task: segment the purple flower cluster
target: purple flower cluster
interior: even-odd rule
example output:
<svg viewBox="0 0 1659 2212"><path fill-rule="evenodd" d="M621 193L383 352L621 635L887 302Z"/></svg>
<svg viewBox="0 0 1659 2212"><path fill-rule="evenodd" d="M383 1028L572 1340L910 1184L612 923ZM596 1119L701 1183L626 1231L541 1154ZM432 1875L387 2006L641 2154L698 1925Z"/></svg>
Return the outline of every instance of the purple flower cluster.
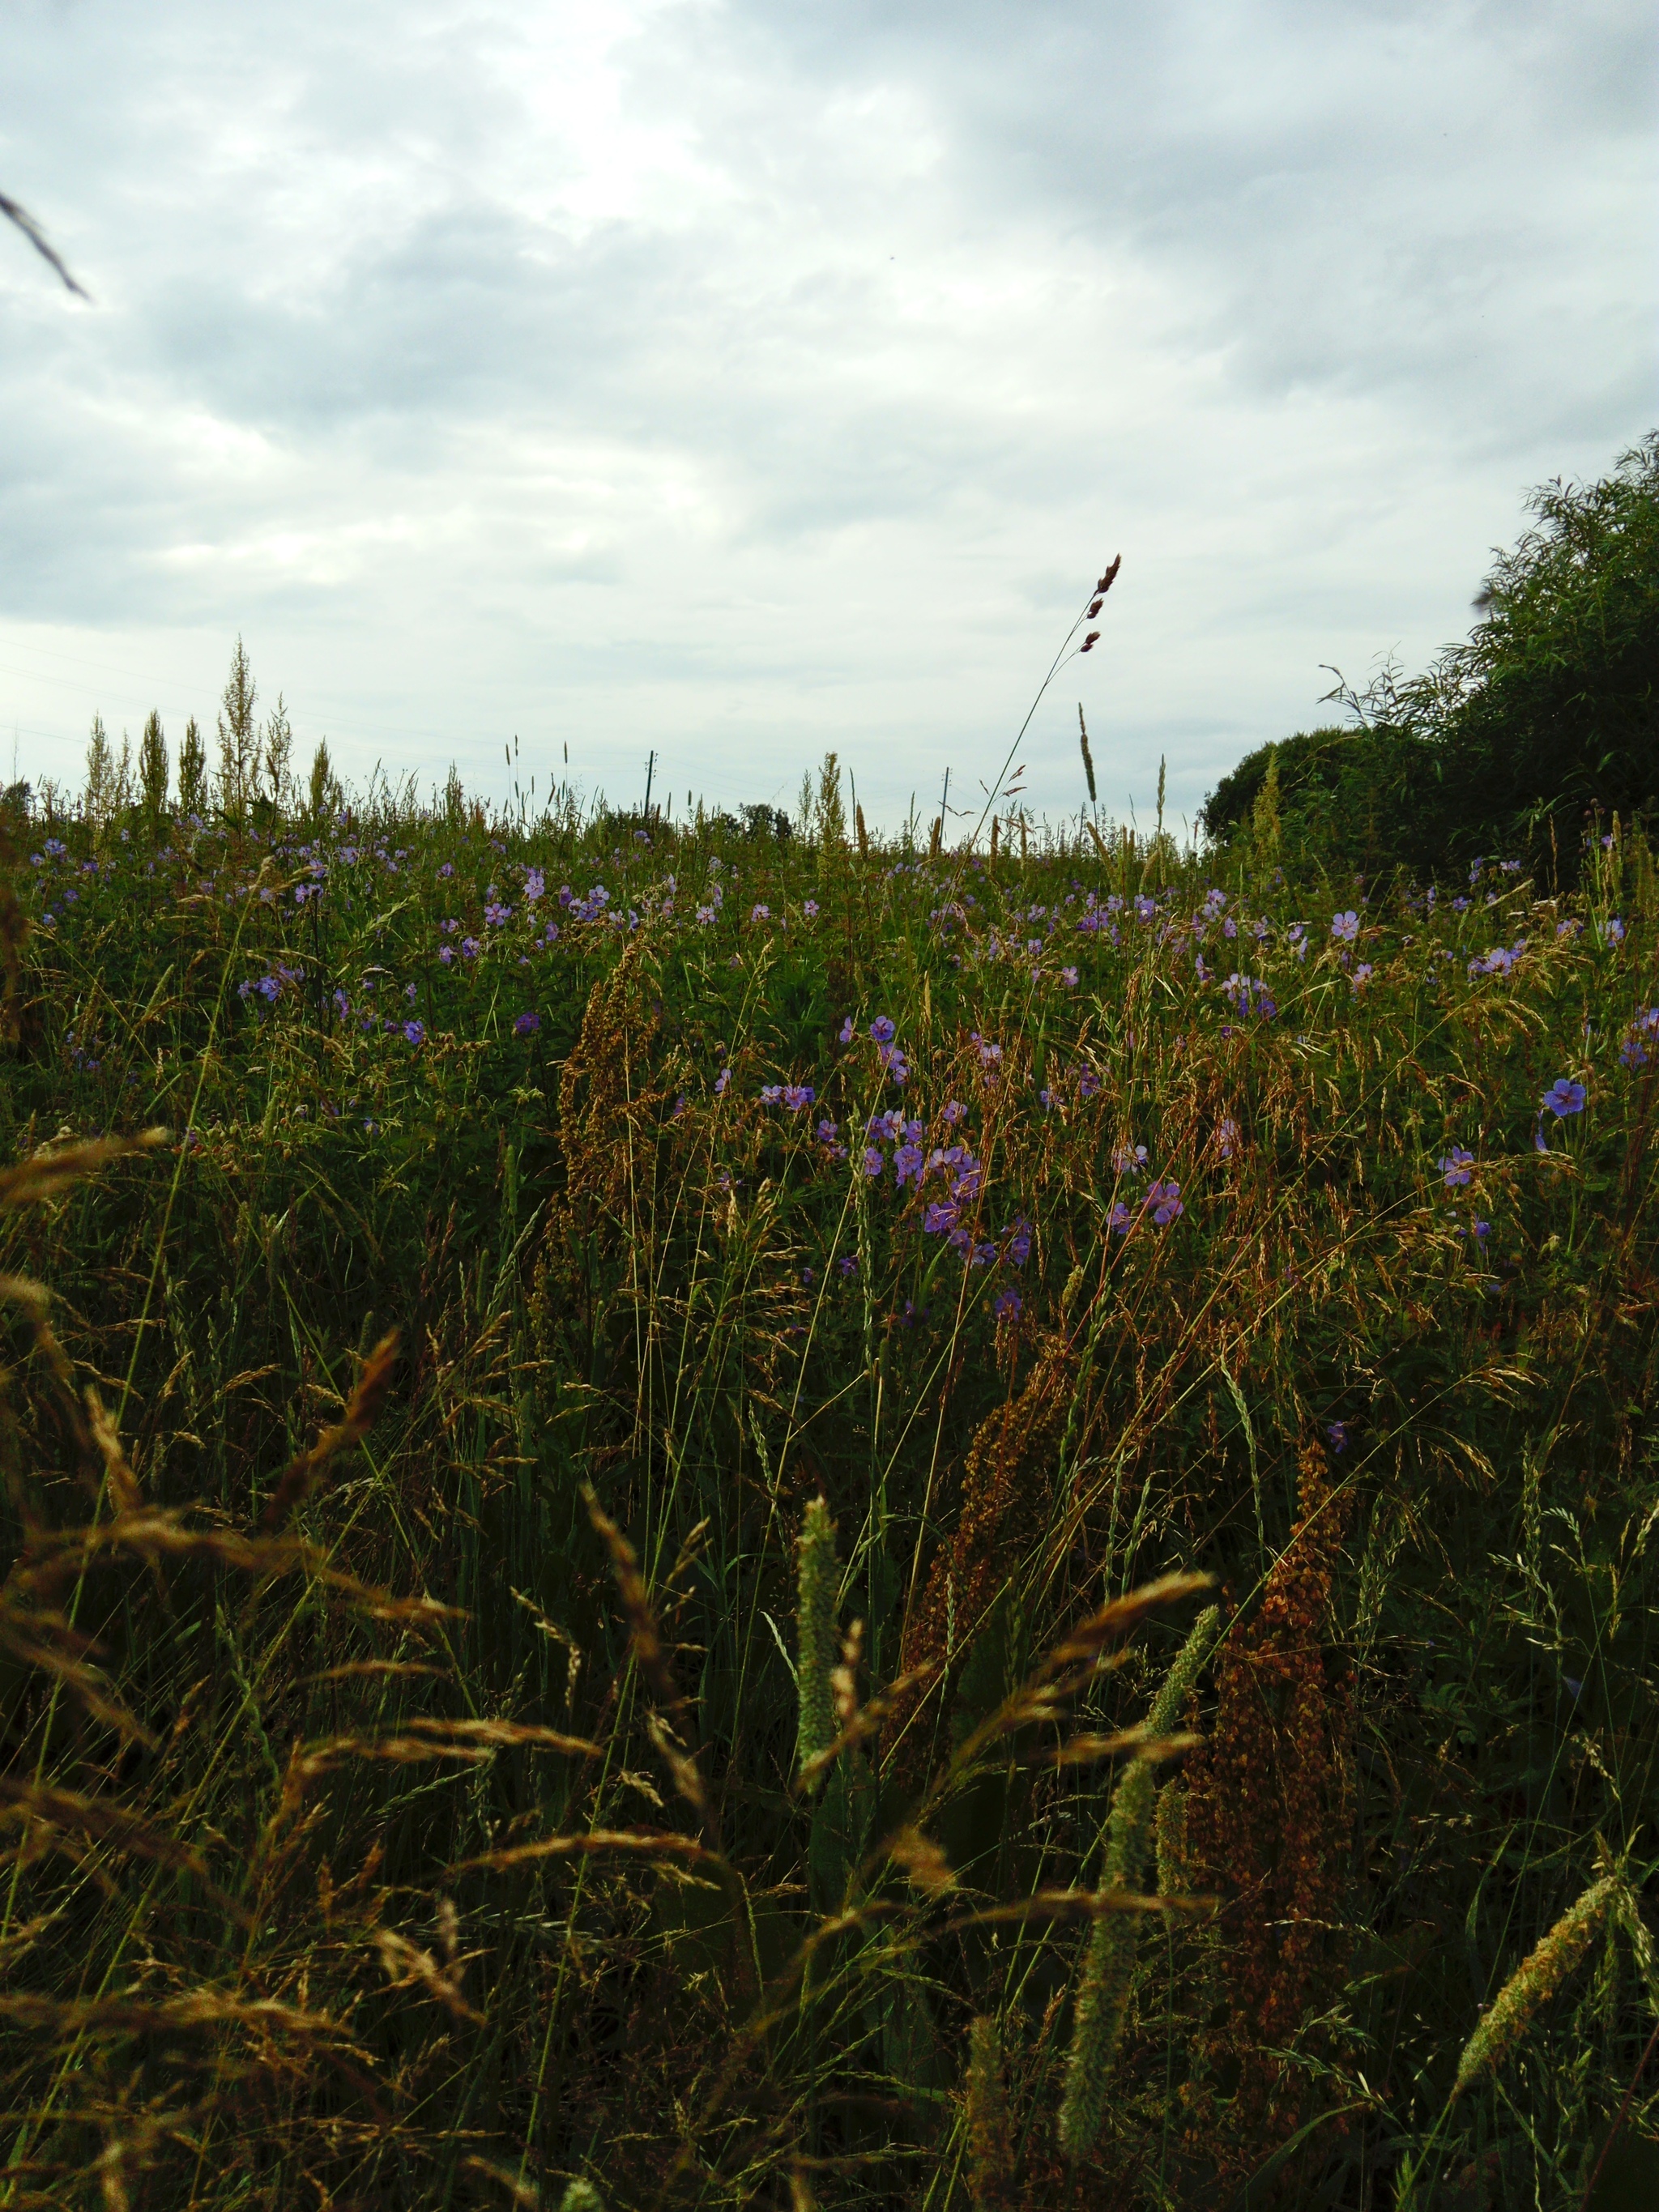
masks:
<svg viewBox="0 0 1659 2212"><path fill-rule="evenodd" d="M238 987L238 995L246 1004L257 1000L261 1002L260 1011L275 1004L285 990L296 987L305 980L305 970L302 965L289 967L279 963L258 979L245 979Z"/></svg>
<svg viewBox="0 0 1659 2212"><path fill-rule="evenodd" d="M1262 1021L1270 1021L1277 1017L1277 1002L1263 980L1235 970L1226 980L1222 988L1237 1013L1242 1016L1253 1013Z"/></svg>
<svg viewBox="0 0 1659 2212"><path fill-rule="evenodd" d="M1511 948L1497 946L1483 957L1478 957L1468 963L1468 971L1471 978L1486 975L1508 975L1527 951L1527 939L1522 939Z"/></svg>

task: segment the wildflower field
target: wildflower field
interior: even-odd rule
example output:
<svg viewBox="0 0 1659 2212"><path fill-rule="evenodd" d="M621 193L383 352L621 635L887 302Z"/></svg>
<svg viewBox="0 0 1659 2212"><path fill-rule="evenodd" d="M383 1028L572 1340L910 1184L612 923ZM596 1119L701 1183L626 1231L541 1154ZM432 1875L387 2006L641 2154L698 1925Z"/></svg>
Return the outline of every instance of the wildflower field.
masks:
<svg viewBox="0 0 1659 2212"><path fill-rule="evenodd" d="M797 828L553 807L510 819L392 789L193 818L127 802L15 812L9 833L0 1240L6 1330L0 2206L77 2207L1616 2207L1659 2197L1653 1881L1659 1863L1654 1117L1659 1060L1659 895L1642 838L1601 822L1571 891L1498 853L1437 888L1295 866L1261 833L1210 855L1095 822L954 852L850 826L832 766Z"/></svg>

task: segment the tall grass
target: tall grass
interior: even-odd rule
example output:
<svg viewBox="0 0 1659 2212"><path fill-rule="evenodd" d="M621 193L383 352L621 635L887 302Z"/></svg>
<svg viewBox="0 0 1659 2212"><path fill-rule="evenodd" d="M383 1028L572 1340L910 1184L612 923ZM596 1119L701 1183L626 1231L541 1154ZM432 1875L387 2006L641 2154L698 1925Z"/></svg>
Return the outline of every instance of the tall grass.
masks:
<svg viewBox="0 0 1659 2212"><path fill-rule="evenodd" d="M3 1592L3 2204L147 2206L840 2205L1566 2203L1654 2131L1649 1908L1656 1802L1653 1116L1656 895L1646 848L1614 834L1569 902L1489 861L1456 894L1302 878L1080 822L1080 841L981 833L978 857L818 823L802 837L554 809L506 820L384 787L354 811L208 828L131 809L21 822L0 1217L9 1576ZM1091 1957L1112 1971L1110 2033L1078 2039ZM1060 2126L1081 2066L1089 2125Z"/></svg>

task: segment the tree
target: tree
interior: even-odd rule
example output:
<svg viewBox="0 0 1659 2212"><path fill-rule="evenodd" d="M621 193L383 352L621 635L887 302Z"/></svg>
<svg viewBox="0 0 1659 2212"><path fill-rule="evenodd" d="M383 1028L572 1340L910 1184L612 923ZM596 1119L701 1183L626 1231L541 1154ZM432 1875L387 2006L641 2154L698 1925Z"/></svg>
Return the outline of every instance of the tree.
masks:
<svg viewBox="0 0 1659 2212"><path fill-rule="evenodd" d="M1613 472L1588 487L1555 480L1535 491L1528 503L1537 522L1510 552L1499 554L1478 605L1485 617L1468 642L1448 653L1422 684L1423 723L1438 747L1447 803L1449 848L1459 859L1481 849L1528 854L1536 865L1557 853L1564 872L1575 872L1585 819L1647 814L1659 806L1659 431L1621 457Z"/></svg>
<svg viewBox="0 0 1659 2212"><path fill-rule="evenodd" d="M1405 866L1420 873L1461 867L1477 854L1519 858L1568 882L1576 874L1586 821L1659 812L1659 431L1589 486L1550 482L1528 501L1535 523L1509 552L1500 552L1476 605L1483 618L1471 636L1413 678L1388 665L1362 693L1340 682L1330 696L1349 710L1354 726L1297 734L1276 748L1284 849L1325 865ZM1200 817L1210 836L1230 844L1247 829L1273 750L1265 746L1246 757L1207 799Z"/></svg>

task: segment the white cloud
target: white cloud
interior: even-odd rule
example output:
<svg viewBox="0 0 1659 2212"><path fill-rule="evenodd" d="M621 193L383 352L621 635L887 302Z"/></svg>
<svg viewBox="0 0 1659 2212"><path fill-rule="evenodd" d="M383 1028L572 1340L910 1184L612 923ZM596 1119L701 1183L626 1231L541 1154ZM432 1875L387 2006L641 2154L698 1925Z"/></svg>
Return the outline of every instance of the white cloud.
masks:
<svg viewBox="0 0 1659 2212"><path fill-rule="evenodd" d="M13 12L1 34L13 97L0 177L39 211L95 297L90 310L62 298L19 241L0 253L1 711L27 767L73 769L90 715L208 714L239 629L264 684L344 759L505 781L500 745L515 730L544 775L565 742L587 781L629 790L655 747L671 786L727 799L787 794L826 744L854 763L865 802L890 818L943 777L989 776L1097 567L1125 554L1100 649L1056 686L1026 750L1039 803L1076 800L1075 698L1085 698L1108 802L1148 801L1162 751L1184 809L1249 745L1319 717L1320 662L1421 658L1462 629L1490 546L1515 534L1523 486L1546 474L1601 470L1652 412L1652 18L1639 7L1178 5L1163 10L852 4L814 11L714 4L295 4L265 18L177 0L138 13L91 0Z"/></svg>

